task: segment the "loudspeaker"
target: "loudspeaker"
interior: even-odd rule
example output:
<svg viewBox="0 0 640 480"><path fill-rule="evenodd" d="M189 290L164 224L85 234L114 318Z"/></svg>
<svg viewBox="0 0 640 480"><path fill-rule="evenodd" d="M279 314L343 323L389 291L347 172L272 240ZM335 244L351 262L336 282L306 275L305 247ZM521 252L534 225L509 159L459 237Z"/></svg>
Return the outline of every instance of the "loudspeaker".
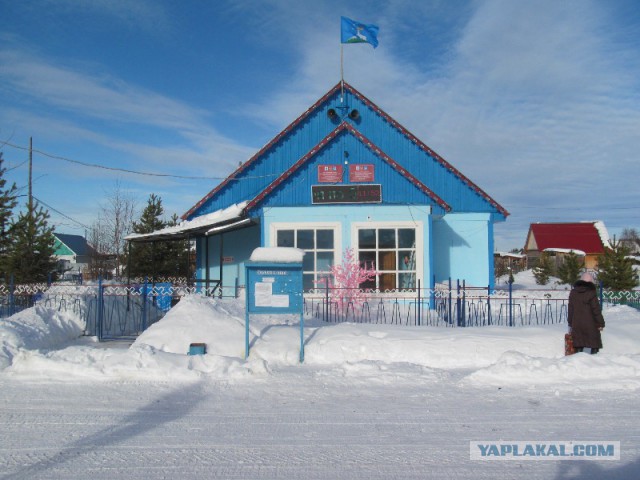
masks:
<svg viewBox="0 0 640 480"><path fill-rule="evenodd" d="M357 120L359 117L360 116L358 110L354 109L349 113L349 118L351 118L353 120Z"/></svg>
<svg viewBox="0 0 640 480"><path fill-rule="evenodd" d="M327 112L328 118L333 119L337 116L335 109L329 109Z"/></svg>

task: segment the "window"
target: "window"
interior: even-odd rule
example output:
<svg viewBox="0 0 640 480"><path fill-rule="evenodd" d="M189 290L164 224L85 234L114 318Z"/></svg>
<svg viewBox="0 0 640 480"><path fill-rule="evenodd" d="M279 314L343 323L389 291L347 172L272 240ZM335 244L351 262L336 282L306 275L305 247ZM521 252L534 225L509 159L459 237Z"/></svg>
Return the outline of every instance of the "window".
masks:
<svg viewBox="0 0 640 480"><path fill-rule="evenodd" d="M303 260L303 284L304 292L316 288L318 281L329 276L330 268L335 264L335 239L334 230L329 228L278 228L275 230L276 246L281 247L294 247L304 250L306 253Z"/></svg>
<svg viewBox="0 0 640 480"><path fill-rule="evenodd" d="M358 228L357 232L358 252L358 260L377 269L380 274L376 279L362 283L361 288L376 288L382 291L401 289L414 289L416 285L416 228L393 228L381 227L379 228Z"/></svg>

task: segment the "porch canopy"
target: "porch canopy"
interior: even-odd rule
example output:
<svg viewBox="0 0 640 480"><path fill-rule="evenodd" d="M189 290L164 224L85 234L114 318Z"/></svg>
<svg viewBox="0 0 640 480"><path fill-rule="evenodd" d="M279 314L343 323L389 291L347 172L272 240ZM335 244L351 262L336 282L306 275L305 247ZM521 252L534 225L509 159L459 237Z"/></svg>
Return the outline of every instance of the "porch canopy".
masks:
<svg viewBox="0 0 640 480"><path fill-rule="evenodd" d="M249 218L246 218L244 212L247 202L243 202L214 212L197 217L189 221L184 221L175 226L167 227L150 233L142 234L133 233L124 238L126 241L135 243L178 240L189 238L196 236L206 236L224 232L250 225L253 221Z"/></svg>

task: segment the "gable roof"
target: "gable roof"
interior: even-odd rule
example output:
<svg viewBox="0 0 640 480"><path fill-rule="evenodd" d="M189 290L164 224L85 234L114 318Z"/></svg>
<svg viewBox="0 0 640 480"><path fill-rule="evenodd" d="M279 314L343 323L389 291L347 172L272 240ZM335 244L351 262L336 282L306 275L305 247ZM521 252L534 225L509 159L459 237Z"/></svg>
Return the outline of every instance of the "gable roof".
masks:
<svg viewBox="0 0 640 480"><path fill-rule="evenodd" d="M209 213L205 210L198 212L228 189L241 188L238 184L242 180L249 179L250 171L269 152L295 132L297 128L307 121L330 99L339 92L342 88L382 119L387 125L431 159L490 206L496 212L506 217L510 214L486 193L440 156L409 132L381 109L350 85L338 83L328 92L248 160L241 165L230 175L213 189L181 217L186 220L199 213ZM247 195L242 198L232 198L228 203L249 200L248 208L255 207L260 200L264 198L302 165L337 134L346 129L363 143L380 158L390 165L414 185L430 197L433 202L447 211L453 211L451 201L462 202L449 188L440 186L452 199L444 198L422 182L419 178L409 172L407 166L403 166L366 137L357 127L343 120L339 126L329 133L305 154L301 152L294 163L271 175L263 175L264 183L258 190L257 196ZM217 200L218 205L213 210L228 206ZM268 176L276 177L274 181L268 182ZM253 192L257 191L254 184Z"/></svg>
<svg viewBox="0 0 640 480"><path fill-rule="evenodd" d="M451 207L430 189L405 169L378 148L363 135L356 130L351 124L343 121L339 124L337 128L324 138L305 155L301 158L290 168L272 182L249 202L246 207L246 211L255 207L270 193L306 163L339 134L344 131L348 131L352 134L375 154L425 194L446 211L450 211Z"/></svg>
<svg viewBox="0 0 640 480"><path fill-rule="evenodd" d="M87 242L83 236L78 235L55 233L54 231L54 236L65 246L71 250L75 255L90 255L94 250Z"/></svg>
<svg viewBox="0 0 640 480"><path fill-rule="evenodd" d="M530 230L527 239L527 246L532 238L533 238L537 247L535 250L542 252L546 249L570 249L584 252L587 254L602 254L608 245L608 236L602 222L576 222L572 223L535 223L530 225Z"/></svg>

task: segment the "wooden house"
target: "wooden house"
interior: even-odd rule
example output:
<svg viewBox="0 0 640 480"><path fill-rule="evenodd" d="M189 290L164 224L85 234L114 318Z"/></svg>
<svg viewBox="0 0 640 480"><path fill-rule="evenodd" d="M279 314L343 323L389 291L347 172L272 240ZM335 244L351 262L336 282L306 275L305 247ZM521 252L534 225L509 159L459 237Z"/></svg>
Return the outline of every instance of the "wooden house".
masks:
<svg viewBox="0 0 640 480"><path fill-rule="evenodd" d="M534 268L542 252L547 252L556 259L556 263L560 264L565 256L572 252L583 258L585 268L592 270L597 268L599 258L609 246L609 238L606 228L602 222L593 221L591 222L556 223L534 223L530 225L524 249L529 267Z"/></svg>
<svg viewBox="0 0 640 480"><path fill-rule="evenodd" d="M509 213L472 181L348 83L338 83L315 103L184 214L182 224L146 235L130 235L129 241L146 241L187 236L195 239L197 247L197 280L209 284L213 282L227 288L244 284L244 263L256 247L294 247L304 250L304 289L310 290L326 275L332 265L340 263L347 248L353 249L359 261L374 265L380 273L372 287L388 291L430 287L449 278L465 280L468 285L484 286L493 285L494 224L505 220Z"/></svg>

